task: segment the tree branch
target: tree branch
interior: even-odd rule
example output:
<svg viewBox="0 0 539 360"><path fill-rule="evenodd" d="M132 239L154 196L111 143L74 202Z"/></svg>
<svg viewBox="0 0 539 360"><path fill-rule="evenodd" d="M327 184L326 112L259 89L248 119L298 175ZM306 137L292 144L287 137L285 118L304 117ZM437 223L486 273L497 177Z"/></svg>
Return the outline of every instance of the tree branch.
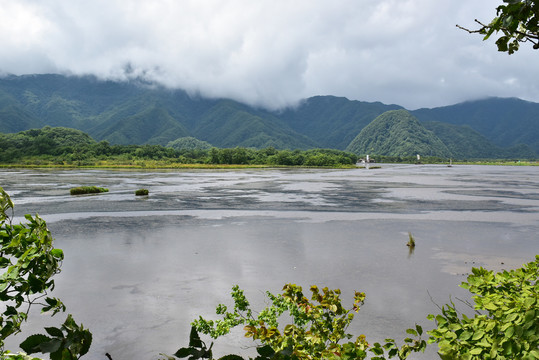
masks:
<svg viewBox="0 0 539 360"><path fill-rule="evenodd" d="M524 42L529 41L534 44L533 49L539 49L539 34L524 32L517 30L511 30L506 27L500 27L494 30L512 34L520 35L524 38L517 41ZM476 30L471 30L457 24L456 23L456 27L462 30L466 31L471 34L476 33L483 34L488 33L486 32L494 27L492 25L488 25L484 24L476 19L474 21L480 25L481 25L481 28Z"/></svg>

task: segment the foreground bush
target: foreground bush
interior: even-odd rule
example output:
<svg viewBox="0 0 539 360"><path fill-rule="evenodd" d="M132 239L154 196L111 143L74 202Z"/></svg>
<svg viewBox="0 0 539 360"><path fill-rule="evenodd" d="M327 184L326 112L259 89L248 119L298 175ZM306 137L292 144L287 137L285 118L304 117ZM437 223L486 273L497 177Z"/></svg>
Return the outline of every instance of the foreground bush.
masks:
<svg viewBox="0 0 539 360"><path fill-rule="evenodd" d="M106 188L99 187L93 186L84 186L80 187L70 188L70 194L73 195L77 195L95 193L102 193L110 191Z"/></svg>
<svg viewBox="0 0 539 360"><path fill-rule="evenodd" d="M442 307L442 314L435 316L430 314L428 318L437 322L437 328L428 332L431 336L428 343L438 343L439 349L439 354L442 359L518 359L528 360L539 359L539 254L534 261L529 263L518 269L496 273L480 268L473 268L472 273L461 286L474 294L473 299L476 316L470 317L459 313L453 303Z"/></svg>
<svg viewBox="0 0 539 360"><path fill-rule="evenodd" d="M48 293L54 289L54 281L53 276L60 272L60 266L64 257L63 250L53 248L53 238L46 225L45 221L38 216L24 215L29 224L12 225L13 203L6 192L0 187L0 268L3 272L0 277L0 297L3 307L3 311L0 316L0 358L27 359L23 354L11 354L3 348L5 339L20 332L22 324L27 321L30 310L33 306L41 306L43 313L48 312L53 316L59 312L63 312L66 308L62 302L56 298L48 297ZM47 335L31 335L19 346L29 354L38 353L49 353L52 360L74 360L87 353L91 344L92 336L89 331L76 324L70 314L60 328L50 327L45 328Z"/></svg>
<svg viewBox="0 0 539 360"><path fill-rule="evenodd" d="M198 332L217 338L228 333L230 329L239 325L244 325L245 336L262 343L257 348L258 355L257 360L282 359L304 360L323 359L365 359L369 353L375 354L371 359L382 360L387 349L389 358L405 359L413 351L424 351L427 341L421 340L422 328L418 325L407 332L415 335L416 339L407 338L404 345L399 348L393 339L387 339L384 345L377 343L370 345L363 334L355 337L346 331L354 317L354 313L358 312L365 299L365 293L355 292L353 305L349 310L342 305L340 297L340 290L319 289L315 286L311 287L311 301L304 296L301 287L293 284L284 285L282 294L276 295L266 292L270 305L255 314L244 294L237 286L233 287L231 295L234 301L234 311L228 311L227 306L220 304L215 312L223 318L217 321L207 320L201 317L193 322L189 347L179 349L174 355L180 358L187 357L191 360L202 359L213 359L212 351L199 338ZM279 321L284 313L292 322L280 328ZM243 358L237 355L226 355L223 360L238 360ZM168 356L167 359L175 359Z"/></svg>
<svg viewBox="0 0 539 360"><path fill-rule="evenodd" d="M419 325L405 332L413 336L404 339L404 345L398 347L394 339L386 339L384 345L377 343L370 345L363 334L355 338L345 331L365 299L365 294L356 292L352 309L345 309L341 303L339 290L329 290L325 288L321 291L315 286L311 287L312 296L310 301L303 295L301 287L287 283L280 295L266 294L271 304L259 312L252 311L244 293L237 286L233 287L231 295L234 301L234 309L230 312L225 305L219 304L215 312L223 318L219 320L208 320L201 317L192 323L189 346L180 349L173 355L179 358L189 357L189 360L213 359L212 345L208 348L200 338L199 333L208 335L215 339L226 334L235 326L243 325L246 337L259 341L257 360L366 359L369 352L374 355L370 358L379 360L396 357L406 359L412 352L423 351L428 344L421 338L423 331ZM539 360L539 254L535 260L518 269L496 273L480 268L473 268L472 273L461 286L472 293L473 306L465 301L475 312L475 316L469 317L458 311L454 303L441 307L441 314L426 317L436 322L436 328L427 332L429 336L428 343L438 343L438 356L444 360L509 360ZM283 327L278 326L281 315L286 313L291 322ZM239 355L226 355L221 360L242 360ZM168 360L176 358L167 355Z"/></svg>

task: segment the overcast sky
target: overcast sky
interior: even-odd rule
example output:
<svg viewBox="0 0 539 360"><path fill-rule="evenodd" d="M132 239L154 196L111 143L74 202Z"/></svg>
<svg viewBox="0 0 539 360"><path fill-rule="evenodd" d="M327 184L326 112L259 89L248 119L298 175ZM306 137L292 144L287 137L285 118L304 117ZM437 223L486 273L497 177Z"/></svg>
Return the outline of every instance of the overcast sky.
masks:
<svg viewBox="0 0 539 360"><path fill-rule="evenodd" d="M483 42L481 35L472 35L456 28L456 24L473 28L475 17L488 23L495 15L495 8L501 0L156 0L0 0L0 73L17 75L39 73L94 74L101 78L116 79L139 76L210 97L228 97L251 104L275 109L296 104L300 99L316 95L335 95L357 100L398 104L410 109L448 105L467 100L490 96L513 97L539 102L539 53L526 44L514 56L498 52L493 39Z"/></svg>

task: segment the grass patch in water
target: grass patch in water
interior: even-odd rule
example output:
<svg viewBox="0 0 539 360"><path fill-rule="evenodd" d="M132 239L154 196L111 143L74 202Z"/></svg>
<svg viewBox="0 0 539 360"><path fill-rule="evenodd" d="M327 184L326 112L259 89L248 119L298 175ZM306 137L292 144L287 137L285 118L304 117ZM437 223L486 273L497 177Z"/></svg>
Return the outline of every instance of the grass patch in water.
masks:
<svg viewBox="0 0 539 360"><path fill-rule="evenodd" d="M71 188L70 190L70 194L73 195L89 194L94 193L102 193L110 191L108 190L110 189L100 187L92 186L82 186L80 187Z"/></svg>
<svg viewBox="0 0 539 360"><path fill-rule="evenodd" d="M139 189L135 191L135 195L138 196L144 196L149 194L149 190L147 189Z"/></svg>

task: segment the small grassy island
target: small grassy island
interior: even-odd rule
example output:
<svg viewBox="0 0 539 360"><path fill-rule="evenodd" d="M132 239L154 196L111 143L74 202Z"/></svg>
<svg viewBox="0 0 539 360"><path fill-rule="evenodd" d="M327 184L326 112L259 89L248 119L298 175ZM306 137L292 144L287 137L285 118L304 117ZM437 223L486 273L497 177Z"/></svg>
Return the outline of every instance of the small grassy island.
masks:
<svg viewBox="0 0 539 360"><path fill-rule="evenodd" d="M139 189L135 191L135 195L138 196L145 196L149 195L149 190L147 189Z"/></svg>
<svg viewBox="0 0 539 360"><path fill-rule="evenodd" d="M92 186L80 186L82 187L78 187L72 188L70 190L70 194L73 195L91 194L100 193L104 193L109 191L109 189L100 187Z"/></svg>

